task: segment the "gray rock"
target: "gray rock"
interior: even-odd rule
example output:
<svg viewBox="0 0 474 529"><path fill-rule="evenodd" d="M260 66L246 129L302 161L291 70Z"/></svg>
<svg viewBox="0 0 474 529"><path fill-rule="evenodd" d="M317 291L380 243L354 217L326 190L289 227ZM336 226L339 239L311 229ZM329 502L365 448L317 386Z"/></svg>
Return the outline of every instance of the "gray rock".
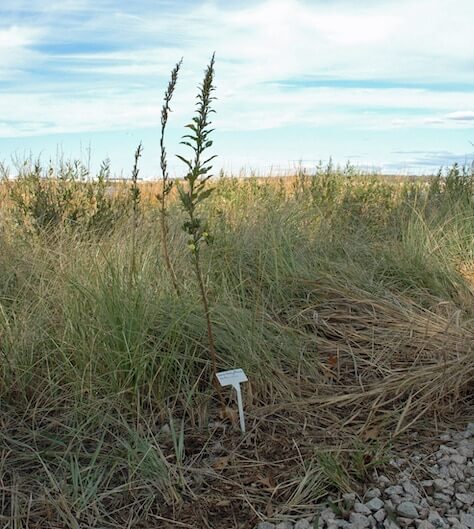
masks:
<svg viewBox="0 0 474 529"><path fill-rule="evenodd" d="M413 502L409 501L402 501L397 507L397 513L401 516L407 518L414 519L418 517L418 511L417 507Z"/></svg>
<svg viewBox="0 0 474 529"><path fill-rule="evenodd" d="M443 478L450 478L449 468L445 466L441 466L443 467L439 468L438 474Z"/></svg>
<svg viewBox="0 0 474 529"><path fill-rule="evenodd" d="M350 523L345 520L337 519L334 523L336 524L339 529L347 529L351 527Z"/></svg>
<svg viewBox="0 0 474 529"><path fill-rule="evenodd" d="M385 510L382 508L373 514L373 516L377 522L382 523L385 519L387 515L386 514Z"/></svg>
<svg viewBox="0 0 474 529"><path fill-rule="evenodd" d="M378 511L383 508L384 504L384 502L378 497L373 497L370 501L366 502L365 505L371 512L375 512Z"/></svg>
<svg viewBox="0 0 474 529"><path fill-rule="evenodd" d="M402 528L406 528L413 524L414 522L414 520L409 518L399 517L398 516L397 522Z"/></svg>
<svg viewBox="0 0 474 529"><path fill-rule="evenodd" d="M304 519L296 522L294 526L294 529L312 529L309 521L307 520L309 519Z"/></svg>
<svg viewBox="0 0 474 529"><path fill-rule="evenodd" d="M272 523L265 521L264 522L260 522L257 526L257 529L275 529L275 525Z"/></svg>
<svg viewBox="0 0 474 529"><path fill-rule="evenodd" d="M329 508L326 508L322 510L320 514L320 519L324 521L334 520L336 518L335 514L333 510Z"/></svg>
<svg viewBox="0 0 474 529"><path fill-rule="evenodd" d="M370 500L374 498L380 498L381 494L381 493L380 489L376 488L372 488L366 491L364 498L367 500Z"/></svg>
<svg viewBox="0 0 474 529"><path fill-rule="evenodd" d="M389 518L386 518L383 524L385 529L399 529L399 525Z"/></svg>
<svg viewBox="0 0 474 529"><path fill-rule="evenodd" d="M276 525L276 529L293 529L293 523L289 521L284 521L282 522L281 522Z"/></svg>
<svg viewBox="0 0 474 529"><path fill-rule="evenodd" d="M380 475L377 480L379 484L383 487L390 485L390 480L387 476L383 475Z"/></svg>
<svg viewBox="0 0 474 529"><path fill-rule="evenodd" d="M435 527L432 523L427 520L416 520L415 523L417 529L436 529Z"/></svg>
<svg viewBox="0 0 474 529"><path fill-rule="evenodd" d="M359 502L356 502L354 505L354 509L356 513L358 513L366 515L370 515L372 510L365 505Z"/></svg>
<svg viewBox="0 0 474 529"><path fill-rule="evenodd" d="M419 496L419 492L417 488L412 482L408 481L404 481L402 484L404 491L408 494L414 498L418 498Z"/></svg>
<svg viewBox="0 0 474 529"><path fill-rule="evenodd" d="M439 492L435 492L437 493L434 493L433 498L439 503L449 503L451 499L451 497L450 495Z"/></svg>
<svg viewBox="0 0 474 529"><path fill-rule="evenodd" d="M459 446L458 449L458 453L464 457L472 459L474 456L474 449L468 446Z"/></svg>
<svg viewBox="0 0 474 529"><path fill-rule="evenodd" d="M171 433L171 429L169 424L166 423L162 425L160 429L160 433L164 435L168 435Z"/></svg>
<svg viewBox="0 0 474 529"><path fill-rule="evenodd" d="M401 503L404 499L405 498L397 494L394 494L390 497L394 504L397 505Z"/></svg>
<svg viewBox="0 0 474 529"><path fill-rule="evenodd" d="M474 529L474 514L466 513L461 513L460 519L461 523L465 525L470 529Z"/></svg>
<svg viewBox="0 0 474 529"><path fill-rule="evenodd" d="M356 500L356 494L352 492L350 493L344 493L342 497L346 508L349 509L353 507Z"/></svg>
<svg viewBox="0 0 474 529"><path fill-rule="evenodd" d="M368 519L364 514L352 512L350 515L349 519L350 523L354 526L354 529L365 529L369 527L370 523Z"/></svg>
<svg viewBox="0 0 474 529"><path fill-rule="evenodd" d="M394 503L390 500L385 500L384 505L385 509L387 512L388 513L395 513L395 507Z"/></svg>
<svg viewBox="0 0 474 529"><path fill-rule="evenodd" d="M448 525L439 514L437 511L430 511L428 517L428 521L434 525L438 529L446 527Z"/></svg>
<svg viewBox="0 0 474 529"><path fill-rule="evenodd" d="M385 490L385 493L389 495L399 495L403 494L403 487L399 485L394 485L389 487L388 486Z"/></svg>
<svg viewBox="0 0 474 529"><path fill-rule="evenodd" d="M451 516L447 516L446 519L451 525L454 524L459 523L459 518L457 517Z"/></svg>
<svg viewBox="0 0 474 529"><path fill-rule="evenodd" d="M467 461L466 457L463 456L457 453L456 453L450 457L451 462L452 462L458 465L464 465L466 462Z"/></svg>
<svg viewBox="0 0 474 529"><path fill-rule="evenodd" d="M439 448L439 452L443 454L457 454L457 453L456 449L446 445L441 445Z"/></svg>
<svg viewBox="0 0 474 529"><path fill-rule="evenodd" d="M458 500L463 504L470 506L474 504L474 493L457 493L455 496L457 500Z"/></svg>
<svg viewBox="0 0 474 529"><path fill-rule="evenodd" d="M434 489L437 491L442 492L448 488L450 487L450 483L447 480L439 478L433 480Z"/></svg>

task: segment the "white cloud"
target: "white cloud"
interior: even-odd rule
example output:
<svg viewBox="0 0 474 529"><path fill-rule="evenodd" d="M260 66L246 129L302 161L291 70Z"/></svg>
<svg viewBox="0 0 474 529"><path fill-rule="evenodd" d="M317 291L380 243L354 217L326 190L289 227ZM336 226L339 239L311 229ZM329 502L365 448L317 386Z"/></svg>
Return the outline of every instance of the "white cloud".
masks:
<svg viewBox="0 0 474 529"><path fill-rule="evenodd" d="M446 118L450 120L461 121L474 121L474 111L456 111L458 112L454 112L447 115Z"/></svg>
<svg viewBox="0 0 474 529"><path fill-rule="evenodd" d="M5 28L0 28L0 73L4 80L11 78L19 74L23 68L29 67L37 54L30 50L29 46L39 41L43 33L41 29L30 27L13 25Z"/></svg>

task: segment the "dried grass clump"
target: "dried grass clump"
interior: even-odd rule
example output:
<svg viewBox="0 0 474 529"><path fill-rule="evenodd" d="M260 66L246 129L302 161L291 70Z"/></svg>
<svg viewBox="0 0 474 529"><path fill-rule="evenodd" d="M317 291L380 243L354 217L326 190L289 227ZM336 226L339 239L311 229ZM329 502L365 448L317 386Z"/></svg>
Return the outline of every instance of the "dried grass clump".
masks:
<svg viewBox="0 0 474 529"><path fill-rule="evenodd" d="M294 315L297 325L315 334L314 340L326 377L324 385L315 388L315 396L294 403L293 407L337 408L345 425L356 423L358 433L373 435L378 426L380 436L398 435L413 426L424 417L433 420L459 411L468 401L474 389L474 328L471 321L460 321L460 311L452 308L446 315L422 307L407 297L399 295L381 298L353 288L340 288L304 282L309 289L308 298L311 302ZM347 409L353 407L354 415L348 415Z"/></svg>

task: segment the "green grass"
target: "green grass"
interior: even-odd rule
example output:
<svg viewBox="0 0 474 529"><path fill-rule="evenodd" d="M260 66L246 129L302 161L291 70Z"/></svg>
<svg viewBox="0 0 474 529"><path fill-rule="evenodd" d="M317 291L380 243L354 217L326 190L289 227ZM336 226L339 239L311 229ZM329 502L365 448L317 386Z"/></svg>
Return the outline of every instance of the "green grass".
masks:
<svg viewBox="0 0 474 529"><path fill-rule="evenodd" d="M378 448L427 420L467 416L474 372L474 244L474 206L472 200L472 174L458 170L438 180L402 180L333 171L284 179L220 179L202 209L215 241L200 252L220 370L243 366L251 381L244 388L249 433L243 439L228 421L220 418L214 390L209 384L211 369L204 315L182 224L185 217L173 194L168 195L169 256L180 287L178 296L163 255L155 190L142 185L140 211L133 215L127 188L110 195L106 184L67 179L48 181L34 173L2 184L0 243L0 521L13 527L137 527L176 518L192 525L206 511L210 523L230 521L237 508L242 519L254 523L258 515L303 513L326 494L358 487L384 459ZM367 461L365 450L377 455Z"/></svg>

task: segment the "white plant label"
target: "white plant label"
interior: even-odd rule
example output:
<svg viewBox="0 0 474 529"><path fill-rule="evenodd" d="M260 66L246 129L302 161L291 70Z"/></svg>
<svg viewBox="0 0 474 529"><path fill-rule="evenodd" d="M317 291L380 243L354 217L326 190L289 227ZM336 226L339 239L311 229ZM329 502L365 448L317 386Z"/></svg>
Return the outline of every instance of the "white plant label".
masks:
<svg viewBox="0 0 474 529"><path fill-rule="evenodd" d="M227 371L220 372L216 374L218 380L221 386L225 386L232 385L236 390L240 424L241 430L244 434L246 430L245 425L245 421L242 398L241 388L240 384L248 381L247 377L241 368Z"/></svg>

